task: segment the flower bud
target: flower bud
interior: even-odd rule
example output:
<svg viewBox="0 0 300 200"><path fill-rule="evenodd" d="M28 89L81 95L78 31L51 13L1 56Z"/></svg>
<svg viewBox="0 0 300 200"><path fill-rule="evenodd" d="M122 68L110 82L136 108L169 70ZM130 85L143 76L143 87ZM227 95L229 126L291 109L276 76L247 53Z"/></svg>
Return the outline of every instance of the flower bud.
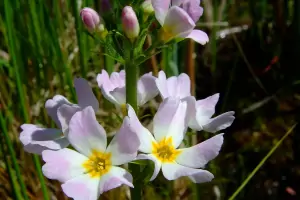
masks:
<svg viewBox="0 0 300 200"><path fill-rule="evenodd" d="M123 8L122 13L122 23L123 29L126 35L129 39L135 39L139 34L140 29L138 20L136 15L134 11L131 6L127 6Z"/></svg>
<svg viewBox="0 0 300 200"><path fill-rule="evenodd" d="M94 10L90 8L86 7L81 10L80 15L85 26L90 30L95 30L95 29L100 23L100 18L97 12Z"/></svg>
<svg viewBox="0 0 300 200"><path fill-rule="evenodd" d="M148 15L154 12L154 10L152 6L151 0L145 0L142 4L141 6L143 11L144 11L144 13Z"/></svg>

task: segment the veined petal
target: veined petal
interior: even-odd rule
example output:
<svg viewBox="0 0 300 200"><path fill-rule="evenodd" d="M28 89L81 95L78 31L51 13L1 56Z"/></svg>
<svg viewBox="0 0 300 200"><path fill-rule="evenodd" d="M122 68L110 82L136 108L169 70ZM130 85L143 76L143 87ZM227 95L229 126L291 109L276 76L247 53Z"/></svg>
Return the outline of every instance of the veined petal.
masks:
<svg viewBox="0 0 300 200"><path fill-rule="evenodd" d="M112 165L121 165L129 162L135 159L138 149L140 145L140 142L137 136L137 133L133 131L128 117L125 117L122 125L119 131L114 137L107 148L106 152L111 152L111 157Z"/></svg>
<svg viewBox="0 0 300 200"><path fill-rule="evenodd" d="M127 104L126 103L126 90L125 86L120 88L115 88L114 90L110 92L110 94L115 100L116 101L111 103L113 103L120 106L123 105Z"/></svg>
<svg viewBox="0 0 300 200"><path fill-rule="evenodd" d="M200 169L196 169L187 167L174 163L165 163L163 164L162 165L162 170L164 177L168 180L174 180L184 176L188 176L194 178L194 181L198 183L203 182L207 182L211 181L214 177L211 173L205 170Z"/></svg>
<svg viewBox="0 0 300 200"><path fill-rule="evenodd" d="M71 105L63 104L65 105L60 106L57 111L57 115L60 123L61 124L61 128L64 135L67 136L69 131L69 125L70 121L73 116L77 111L81 110L81 108L75 104Z"/></svg>
<svg viewBox="0 0 300 200"><path fill-rule="evenodd" d="M217 103L219 98L219 94L218 93L201 100L198 100L196 103L196 117L197 123L201 125L201 126L207 124L209 121L211 117L215 112L215 107Z"/></svg>
<svg viewBox="0 0 300 200"><path fill-rule="evenodd" d="M154 98L158 94L158 90L155 82L156 78L157 77L152 76L152 73L149 73L145 74L139 79L138 84L138 105L141 106L143 105L150 100Z"/></svg>
<svg viewBox="0 0 300 200"><path fill-rule="evenodd" d="M168 91L167 80L166 75L164 71L160 71L158 75L158 78L155 80L156 84L157 87L162 98L163 99L164 99L170 96Z"/></svg>
<svg viewBox="0 0 300 200"><path fill-rule="evenodd" d="M99 108L99 103L92 90L92 89L89 84L85 79L81 78L77 78L74 80L74 84L78 100L78 105L82 108L84 108L88 106L92 106L95 112L97 112Z"/></svg>
<svg viewBox="0 0 300 200"><path fill-rule="evenodd" d="M115 87L114 88L120 87L124 87L125 85L125 72L126 71L122 70L118 73L119 72L113 72L110 77L111 84Z"/></svg>
<svg viewBox="0 0 300 200"><path fill-rule="evenodd" d="M48 149L55 150L61 149L67 147L69 144L68 140L64 137L63 136L61 130L57 129L49 128L42 128L38 126L31 124L24 124L20 127L22 128L22 132L20 134L20 140L24 146L25 151L29 152L30 153L41 154L42 152L43 151Z"/></svg>
<svg viewBox="0 0 300 200"><path fill-rule="evenodd" d="M189 38L200 44L205 45L209 40L208 35L204 32L200 30L194 30L190 32L186 37L187 38Z"/></svg>
<svg viewBox="0 0 300 200"><path fill-rule="evenodd" d="M133 188L134 187L132 183L132 175L125 170L125 169L118 167L112 166L109 172L101 177L100 182L100 194L101 194L112 189L119 187L123 184Z"/></svg>
<svg viewBox="0 0 300 200"><path fill-rule="evenodd" d="M68 138L73 147L81 153L87 156L91 155L93 150L98 150L96 151L104 152L107 144L106 133L102 126L97 122L94 111L91 106L90 106L74 114L70 121Z"/></svg>
<svg viewBox="0 0 300 200"><path fill-rule="evenodd" d="M201 127L197 121L196 116L196 100L194 96L189 96L184 98L183 97L182 101L187 102L187 117L188 125L191 129L196 130L202 130L202 125Z"/></svg>
<svg viewBox="0 0 300 200"><path fill-rule="evenodd" d="M203 168L209 161L213 159L218 155L220 150L223 143L223 133L221 133L209 139L194 146L187 148L179 149L182 151L181 152L176 159L176 162L181 165L193 168Z"/></svg>
<svg viewBox="0 0 300 200"><path fill-rule="evenodd" d="M172 137L175 149L176 148L177 148L183 140L184 136L187 126L187 118L186 114L187 108L187 104L186 102L182 102L178 99L176 99L169 97L162 102L153 120L153 130L155 138L158 142L165 138Z"/></svg>
<svg viewBox="0 0 300 200"><path fill-rule="evenodd" d="M61 128L61 124L60 123L57 115L57 111L60 106L65 104L70 105L72 105L64 96L60 95L55 95L52 99L48 99L45 104L45 108L46 108L48 114L56 124L59 128Z"/></svg>
<svg viewBox="0 0 300 200"><path fill-rule="evenodd" d="M191 96L191 83L190 79L188 75L184 73L181 73L177 78L177 87L179 91L178 92L179 96L181 99L186 97Z"/></svg>
<svg viewBox="0 0 300 200"><path fill-rule="evenodd" d="M152 1L152 6L155 12L155 14L156 18L161 25L162 27L164 24L165 18L167 14L170 4L170 1L172 0L152 0L151 3Z"/></svg>
<svg viewBox="0 0 300 200"><path fill-rule="evenodd" d="M203 13L203 9L200 5L200 0L186 0L182 5L181 7L186 11L193 20L196 23L202 15Z"/></svg>
<svg viewBox="0 0 300 200"><path fill-rule="evenodd" d="M233 113L235 112L231 111L222 114L214 118L210 119L208 123L202 126L205 131L211 132L213 133L218 131L221 130L225 129L230 126L233 122L235 118L233 115L235 114Z"/></svg>
<svg viewBox="0 0 300 200"><path fill-rule="evenodd" d="M131 106L129 105L127 105L128 115L130 122L130 124L135 133L138 137L140 142L139 150L142 152L147 153L151 153L152 151L152 143L155 142L156 142L153 136L149 131L149 130L142 126L142 125L137 117L135 112Z"/></svg>
<svg viewBox="0 0 300 200"><path fill-rule="evenodd" d="M57 180L61 182L65 182L71 179L81 175L85 173L85 170L82 165L88 158L77 152L67 148L66 148L56 151L46 150L42 152L42 156L45 163L42 168L43 174L48 178Z"/></svg>
<svg viewBox="0 0 300 200"><path fill-rule="evenodd" d="M164 30L168 37L179 37L184 38L188 36L194 28L195 26L195 24L191 17L181 8L177 6L172 6L169 10L165 19L165 21L163 27Z"/></svg>
<svg viewBox="0 0 300 200"><path fill-rule="evenodd" d="M151 178L150 177L150 181L153 181L157 176L161 168L162 164L154 155L150 154L139 154L136 159L137 160L149 160L153 161L155 166L153 174Z"/></svg>
<svg viewBox="0 0 300 200"><path fill-rule="evenodd" d="M99 190L100 183L100 179L96 178L91 178L89 174L85 174L76 177L70 180L69 180L63 184L62 185L63 192L69 197L74 199L75 200L96 200L99 198L100 194L100 188Z"/></svg>

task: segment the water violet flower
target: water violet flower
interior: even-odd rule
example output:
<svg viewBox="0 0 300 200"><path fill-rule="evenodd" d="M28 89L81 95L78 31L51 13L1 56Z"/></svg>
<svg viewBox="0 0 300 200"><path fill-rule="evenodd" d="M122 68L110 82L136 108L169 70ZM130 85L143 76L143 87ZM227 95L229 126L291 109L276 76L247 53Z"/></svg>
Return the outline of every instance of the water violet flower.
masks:
<svg viewBox="0 0 300 200"><path fill-rule="evenodd" d="M74 104L68 101L64 96L58 95L54 96L53 99L46 100L45 106L48 114L56 124L58 128L43 128L37 125L31 124L25 124L21 125L22 132L20 134L20 140L24 146L25 151L32 153L41 154L42 151L48 149L56 150L64 148L69 145L69 142L65 136L68 134L68 125L71 118L76 112L88 106L92 106L95 111L97 111L99 107L99 103L93 93L91 88L86 80L81 78L76 78L74 82L76 92L78 100L78 104Z"/></svg>
<svg viewBox="0 0 300 200"><path fill-rule="evenodd" d="M124 118L123 125L107 147L107 142L106 133L102 126L97 122L93 108L89 106L78 112L70 119L68 139L72 145L77 151L66 148L57 151L47 150L43 151L42 156L45 164L42 168L44 175L50 179L56 179L63 183L62 188L64 192L67 196L76 200L97 200L102 193L120 186L123 184L133 187L131 174L124 169L116 166L130 162L136 157L138 147L140 144L135 132L132 131L128 117Z"/></svg>

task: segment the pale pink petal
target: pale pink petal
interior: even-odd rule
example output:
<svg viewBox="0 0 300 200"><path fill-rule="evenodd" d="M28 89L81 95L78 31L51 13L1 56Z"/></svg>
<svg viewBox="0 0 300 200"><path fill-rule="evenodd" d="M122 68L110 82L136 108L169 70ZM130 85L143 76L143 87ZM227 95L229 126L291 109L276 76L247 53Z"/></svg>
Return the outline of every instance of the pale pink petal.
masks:
<svg viewBox="0 0 300 200"><path fill-rule="evenodd" d="M176 98L178 97L179 98L178 92L177 77L173 76L171 78L170 76L167 80L167 85L169 96L170 97L175 97L173 98L177 97Z"/></svg>
<svg viewBox="0 0 300 200"><path fill-rule="evenodd" d="M48 99L45 104L45 108L46 108L48 114L60 129L61 127L57 114L57 111L60 106L65 104L68 105L74 105L68 101L64 96L60 95L55 95L52 99Z"/></svg>
<svg viewBox="0 0 300 200"><path fill-rule="evenodd" d="M187 102L187 117L188 125L191 129L196 130L202 130L202 125L201 127L197 121L196 116L196 100L194 96L189 96L184 98L181 100Z"/></svg>
<svg viewBox="0 0 300 200"><path fill-rule="evenodd" d="M165 75L164 71L160 71L158 75L158 77L155 82L156 82L156 85L162 98L163 99L164 99L170 96L168 90L167 82L166 73Z"/></svg>
<svg viewBox="0 0 300 200"><path fill-rule="evenodd" d="M164 24L165 18L167 14L170 4L170 1L172 0L152 0L151 3L152 1L152 6L155 12L155 13L156 18L162 27Z"/></svg>
<svg viewBox="0 0 300 200"><path fill-rule="evenodd" d="M95 150L102 152L104 152L107 144L106 133L102 126L97 122L94 111L91 106L90 106L74 114L70 121L69 126L69 131L68 138L73 147L81 153L87 156L91 155L92 151Z"/></svg>
<svg viewBox="0 0 300 200"><path fill-rule="evenodd" d="M132 183L132 175L129 173L124 169L119 167L112 166L109 172L101 177L100 182L100 194L101 194L112 189L119 187L123 184L133 188L134 187Z"/></svg>
<svg viewBox="0 0 300 200"><path fill-rule="evenodd" d="M198 100L196 103L196 119L199 125L204 125L208 123L211 117L215 112L215 107L219 99L219 95L218 93L201 100Z"/></svg>
<svg viewBox="0 0 300 200"><path fill-rule="evenodd" d="M176 159L176 162L181 165L193 168L203 168L209 161L213 159L218 155L224 140L223 136L223 132L201 143L194 146L187 148L181 149L180 148L181 152Z"/></svg>
<svg viewBox="0 0 300 200"><path fill-rule="evenodd" d="M29 152L30 153L41 154L42 152L43 151L48 149L55 150L61 149L67 147L69 144L68 140L64 137L63 136L61 130L57 129L49 128L42 128L38 126L31 124L23 124L21 127L22 131L20 134L20 140L24 146L25 151Z"/></svg>
<svg viewBox="0 0 300 200"><path fill-rule="evenodd" d="M125 72L123 69L122 71L118 73L119 72L113 72L110 77L111 84L115 87L113 88L124 87L125 85Z"/></svg>
<svg viewBox="0 0 300 200"><path fill-rule="evenodd" d="M165 19L164 26L163 24L164 31L173 36L174 37L179 37L184 38L188 36L194 28L195 26L195 24L191 17L181 8L176 6L172 6L169 10Z"/></svg>
<svg viewBox="0 0 300 200"><path fill-rule="evenodd" d="M66 148L56 151L46 150L42 152L42 156L45 163L42 168L43 174L48 178L57 180L61 182L65 182L71 179L81 175L85 173L85 170L82 164L87 161L88 158L77 152L73 150Z"/></svg>
<svg viewBox="0 0 300 200"><path fill-rule="evenodd" d="M233 122L235 118L233 115L235 114L233 113L235 112L231 111L222 114L214 118L210 119L209 123L203 125L203 129L208 132L212 132L213 133L218 131L221 130L225 129L230 126Z"/></svg>
<svg viewBox="0 0 300 200"><path fill-rule="evenodd" d="M62 131L66 137L68 134L69 128L69 124L71 119L76 112L81 110L82 109L78 106L74 104L75 105L69 105L65 104L61 106L60 106L57 111L57 114L59 121L60 122Z"/></svg>
<svg viewBox="0 0 300 200"><path fill-rule="evenodd" d="M91 178L89 174L83 174L85 175L78 176L62 184L62 189L65 194L69 197L74 199L75 200L96 200L99 198L100 194L100 179L98 178Z"/></svg>
<svg viewBox="0 0 300 200"><path fill-rule="evenodd" d="M200 5L200 0L186 0L182 5L181 7L186 11L193 20L196 23L202 15L203 13L203 9Z"/></svg>
<svg viewBox="0 0 300 200"><path fill-rule="evenodd" d="M101 91L104 97L109 101L115 104L117 104L115 98L109 93L115 89L115 87L111 82L108 73L104 70L102 70L102 73L98 74L97 77L97 81L98 85L101 89Z"/></svg>
<svg viewBox="0 0 300 200"><path fill-rule="evenodd" d="M179 6L185 1L187 0L172 0L171 2L172 6Z"/></svg>
<svg viewBox="0 0 300 200"><path fill-rule="evenodd" d="M121 106L126 104L126 90L125 86L121 88L115 88L112 92L111 90L110 95L116 100L113 102L111 102L117 105Z"/></svg>
<svg viewBox="0 0 300 200"><path fill-rule="evenodd" d="M149 160L153 161L155 166L154 169L153 174L150 179L150 181L153 181L157 176L161 168L162 164L154 155L150 154L139 154L136 159L137 160Z"/></svg>
<svg viewBox="0 0 300 200"><path fill-rule="evenodd" d="M137 117L135 112L131 106L129 105L127 105L128 115L130 122L130 126L131 124L132 128L138 137L140 142L139 150L142 152L147 153L153 152L152 151L152 143L155 142L156 142L153 136L149 131L149 130L142 126L142 125Z"/></svg>
<svg viewBox="0 0 300 200"><path fill-rule="evenodd" d="M112 165L121 165L129 162L135 159L138 149L140 145L140 142L136 132L135 133L133 129L131 126L130 121L128 117L125 117L122 125L120 129L116 135L114 137L107 148L106 152L111 152L111 156Z"/></svg>
<svg viewBox="0 0 300 200"><path fill-rule="evenodd" d="M208 35L204 32L200 30L193 30L193 31L189 33L186 37L187 38L189 38L200 44L205 45L209 40Z"/></svg>
<svg viewBox="0 0 300 200"><path fill-rule="evenodd" d="M74 84L78 100L78 105L82 108L84 108L88 106L92 106L96 113L98 111L99 107L99 103L93 92L91 87L88 82L85 79L81 78L77 78L74 80Z"/></svg>
<svg viewBox="0 0 300 200"><path fill-rule="evenodd" d="M190 178L193 177L195 182L199 183L202 182L207 182L211 181L214 177L211 173L205 170L200 169L196 169L187 167L174 163L163 163L162 166L162 170L164 177L168 180L174 180L184 176L189 176Z"/></svg>
<svg viewBox="0 0 300 200"><path fill-rule="evenodd" d="M184 73L183 73L179 75L177 79L177 87L179 91L178 92L179 96L181 99L186 97L191 96L191 83L190 79L188 75Z"/></svg>
<svg viewBox="0 0 300 200"><path fill-rule="evenodd" d="M145 74L139 79L138 84L138 105L141 106L143 105L150 100L154 98L158 94L158 90L155 82L156 78L157 77L152 76L152 73L149 73Z"/></svg>
<svg viewBox="0 0 300 200"><path fill-rule="evenodd" d="M165 138L172 137L174 147L177 148L183 140L187 126L187 118L186 116L187 106L186 102L182 102L178 99L176 99L169 97L162 102L153 120L153 130L155 138L158 142L161 140Z"/></svg>

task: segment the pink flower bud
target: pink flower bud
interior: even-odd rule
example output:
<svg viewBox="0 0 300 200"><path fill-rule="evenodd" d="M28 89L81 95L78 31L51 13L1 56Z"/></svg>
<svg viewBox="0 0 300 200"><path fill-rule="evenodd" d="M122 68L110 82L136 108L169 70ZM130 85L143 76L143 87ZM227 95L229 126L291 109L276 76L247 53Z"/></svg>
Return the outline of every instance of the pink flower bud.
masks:
<svg viewBox="0 0 300 200"><path fill-rule="evenodd" d="M123 8L122 13L122 21L123 29L125 33L128 38L132 39L136 38L139 34L140 29L138 20L136 15L134 11L131 6L127 6Z"/></svg>
<svg viewBox="0 0 300 200"><path fill-rule="evenodd" d="M97 12L94 10L90 8L86 7L81 10L80 15L84 24L88 29L93 30L100 24L100 18Z"/></svg>

